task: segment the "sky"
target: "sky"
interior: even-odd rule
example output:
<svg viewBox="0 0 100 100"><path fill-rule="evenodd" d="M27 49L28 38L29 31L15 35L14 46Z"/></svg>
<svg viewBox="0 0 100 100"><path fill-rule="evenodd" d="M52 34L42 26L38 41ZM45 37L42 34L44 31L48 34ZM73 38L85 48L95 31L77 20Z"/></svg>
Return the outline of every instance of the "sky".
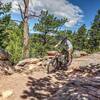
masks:
<svg viewBox="0 0 100 100"><path fill-rule="evenodd" d="M97 12L98 9L100 9L100 0L30 0L30 4L29 9L33 10L37 14L39 14L42 9L44 10L48 10L50 14L54 14L55 16L59 18L66 17L68 18L68 22L65 23L65 27L63 28L70 29L73 31L76 31L82 24L86 24L87 28L89 29ZM20 21L20 16L18 10L18 2L20 3L22 8L24 8L23 5L22 0L1 0L4 2L11 1L12 3L12 19L19 19ZM30 26L30 31L34 32L33 31L32 29L34 24L34 23L38 22L37 21L35 18L34 20L30 20L29 22Z"/></svg>
<svg viewBox="0 0 100 100"><path fill-rule="evenodd" d="M85 25L86 23L87 28L89 29L91 25L92 21L93 23L94 18L97 13L98 9L100 9L100 0L68 0L73 4L79 6L80 8L83 12L84 17L83 18L82 20Z"/></svg>

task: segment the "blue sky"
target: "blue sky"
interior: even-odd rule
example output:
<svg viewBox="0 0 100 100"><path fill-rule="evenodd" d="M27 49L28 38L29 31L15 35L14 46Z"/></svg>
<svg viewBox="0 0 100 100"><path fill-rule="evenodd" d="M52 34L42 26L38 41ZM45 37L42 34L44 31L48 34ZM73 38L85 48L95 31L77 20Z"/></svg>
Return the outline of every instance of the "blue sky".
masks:
<svg viewBox="0 0 100 100"><path fill-rule="evenodd" d="M31 1L30 4L30 8L34 9L33 10L33 11L37 11L38 14L41 10L41 9L45 9L49 11L52 15L53 14L58 17L65 17L69 18L69 22L65 24L66 28L66 29L70 29L74 31L74 30L76 31L80 25L85 24L86 24L87 28L89 29L97 12L98 9L100 9L100 0L29 0ZM20 19L20 16L18 14L16 8L17 8L16 4L17 6L17 0L15 0L14 2L13 0L13 4L12 6L14 10L14 13L12 15L12 19ZM30 20L30 31L32 31L32 26L35 25L33 24L37 22L36 18L35 20ZM7 0L3 0L5 1Z"/></svg>
<svg viewBox="0 0 100 100"><path fill-rule="evenodd" d="M68 0L73 4L74 4L78 6L82 9L84 17L83 16L83 20L82 18L84 25L85 23L88 29L90 27L92 22L93 22L94 18L97 13L98 9L100 9L100 0Z"/></svg>

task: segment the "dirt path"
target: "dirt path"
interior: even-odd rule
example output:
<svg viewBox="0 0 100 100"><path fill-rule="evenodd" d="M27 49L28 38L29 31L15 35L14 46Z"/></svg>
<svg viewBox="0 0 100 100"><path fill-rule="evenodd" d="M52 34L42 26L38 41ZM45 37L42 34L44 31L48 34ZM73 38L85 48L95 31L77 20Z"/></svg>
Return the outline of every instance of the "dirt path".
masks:
<svg viewBox="0 0 100 100"><path fill-rule="evenodd" d="M95 53L97 54L94 54L87 56L79 58L74 59L70 67L69 66L69 70L64 72L65 71L63 71L53 74L48 75L44 72L38 71L40 72L35 72L31 75L27 75L23 73L20 74L16 73L10 76L0 76L0 93L7 90L11 90L13 91L13 95L9 97L6 99L4 99L0 98L0 100L43 100L48 97L55 93L60 88L66 83L67 83L67 73L71 71L73 70L71 69L76 69L80 66L85 66L91 63L95 63L93 64L99 63L100 65L100 53Z"/></svg>

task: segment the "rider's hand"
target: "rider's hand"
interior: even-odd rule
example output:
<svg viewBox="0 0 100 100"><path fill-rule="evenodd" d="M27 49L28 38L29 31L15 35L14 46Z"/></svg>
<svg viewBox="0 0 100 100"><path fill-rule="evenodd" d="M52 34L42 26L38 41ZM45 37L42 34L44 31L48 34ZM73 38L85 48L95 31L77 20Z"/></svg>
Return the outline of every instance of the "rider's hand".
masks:
<svg viewBox="0 0 100 100"><path fill-rule="evenodd" d="M57 45L54 46L55 48L59 46Z"/></svg>
<svg viewBox="0 0 100 100"><path fill-rule="evenodd" d="M62 41L59 41L58 44L57 44L54 46L55 48L59 46L60 45Z"/></svg>

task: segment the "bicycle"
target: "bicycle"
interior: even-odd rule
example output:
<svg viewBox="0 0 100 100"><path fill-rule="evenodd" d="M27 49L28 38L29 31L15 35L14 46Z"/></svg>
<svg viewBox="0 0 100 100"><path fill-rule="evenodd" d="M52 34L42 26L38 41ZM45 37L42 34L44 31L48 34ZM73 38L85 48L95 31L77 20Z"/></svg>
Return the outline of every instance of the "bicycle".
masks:
<svg viewBox="0 0 100 100"><path fill-rule="evenodd" d="M67 70L67 67L71 64L72 60L72 54L69 62L68 60L68 56L66 55L58 54L60 55L56 54L58 55L54 56L54 58L50 60L50 61L47 65L47 72L48 74L54 72L56 72L58 70ZM67 54L68 54L68 53L67 52Z"/></svg>
<svg viewBox="0 0 100 100"><path fill-rule="evenodd" d="M70 40L67 39L67 37L62 37L63 39L57 43L54 47L56 48L60 46L61 47L57 50L58 52L58 53L54 58L50 60L49 64L47 66L47 73L58 70L63 69L67 69L67 65L68 66L71 64L72 60L72 56L73 46ZM60 49L60 53L59 51Z"/></svg>

